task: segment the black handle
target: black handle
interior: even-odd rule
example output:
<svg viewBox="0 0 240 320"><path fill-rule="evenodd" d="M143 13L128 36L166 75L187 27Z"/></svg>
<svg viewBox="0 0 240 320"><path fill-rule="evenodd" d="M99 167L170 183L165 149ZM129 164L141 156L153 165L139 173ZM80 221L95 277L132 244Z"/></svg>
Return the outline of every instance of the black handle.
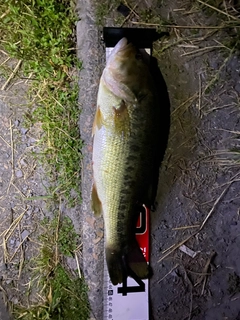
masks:
<svg viewBox="0 0 240 320"><path fill-rule="evenodd" d="M155 28L128 28L108 27L104 27L103 30L103 39L105 43L106 47L114 47L117 43L118 41L124 37L126 37L130 43L131 42L139 48L148 48L152 49L152 43L157 40L164 35L168 34L166 33L158 33Z"/></svg>

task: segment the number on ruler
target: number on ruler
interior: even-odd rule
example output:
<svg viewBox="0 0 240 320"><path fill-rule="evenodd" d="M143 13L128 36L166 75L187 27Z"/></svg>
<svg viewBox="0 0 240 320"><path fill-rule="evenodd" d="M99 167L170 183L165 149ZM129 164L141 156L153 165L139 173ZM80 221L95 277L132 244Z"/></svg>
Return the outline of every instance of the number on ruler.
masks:
<svg viewBox="0 0 240 320"><path fill-rule="evenodd" d="M139 278L135 278L137 279L133 279L138 283L138 286L127 286L127 282L123 282L122 287L118 287L118 294L123 294L121 295L126 296L128 292L129 293L145 292L145 283Z"/></svg>

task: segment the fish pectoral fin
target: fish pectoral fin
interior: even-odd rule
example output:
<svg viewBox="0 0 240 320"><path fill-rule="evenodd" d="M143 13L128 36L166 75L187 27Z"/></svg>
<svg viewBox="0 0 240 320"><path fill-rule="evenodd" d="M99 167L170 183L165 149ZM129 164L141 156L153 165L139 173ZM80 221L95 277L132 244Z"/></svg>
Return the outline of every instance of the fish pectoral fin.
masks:
<svg viewBox="0 0 240 320"><path fill-rule="evenodd" d="M92 210L96 216L100 216L102 212L102 204L98 196L97 190L95 184L93 184L91 198L91 206Z"/></svg>
<svg viewBox="0 0 240 320"><path fill-rule="evenodd" d="M100 106L97 106L97 108L93 124L92 133L92 135L93 137L96 131L96 129L100 129L102 127L103 123L103 119L102 114L100 108Z"/></svg>
<svg viewBox="0 0 240 320"><path fill-rule="evenodd" d="M117 134L121 134L123 133L125 135L129 133L129 115L127 105L125 101L123 100L122 100L119 107L113 107L114 117L114 126Z"/></svg>
<svg viewBox="0 0 240 320"><path fill-rule="evenodd" d="M107 89L113 93L113 94L121 99L128 101L129 103L133 103L137 101L137 98L133 91L131 90L127 84L125 84L112 76L111 68L108 68L108 71L104 70L102 77L103 84L104 84ZM110 72L110 77L109 74L109 70Z"/></svg>

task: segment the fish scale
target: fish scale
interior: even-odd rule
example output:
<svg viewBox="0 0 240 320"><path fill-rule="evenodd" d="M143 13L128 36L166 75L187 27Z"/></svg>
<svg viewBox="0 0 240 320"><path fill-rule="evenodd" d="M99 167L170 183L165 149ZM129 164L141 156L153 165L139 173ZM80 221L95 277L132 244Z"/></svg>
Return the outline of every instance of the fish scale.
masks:
<svg viewBox="0 0 240 320"><path fill-rule="evenodd" d="M112 150L110 148L106 149L105 157L102 160L105 165L103 165L103 175L101 178L104 180L109 178L109 172L111 173L112 177L110 181L107 185L105 190L106 198L106 206L108 209L109 215L108 219L105 219L106 239L107 242L112 243L119 237L118 233L120 228L122 234L125 230L121 225L124 218L123 215L124 214L122 210L119 210L119 207L124 206L129 207L129 202L127 198L129 198L131 194L123 195L122 190L123 190L122 185L128 186L128 180L124 171L126 170L124 161L123 156L126 153L122 144L118 143L114 137L108 141L108 145L113 147ZM128 193L131 191L127 189ZM126 236L125 233L121 235ZM118 223L120 225L118 228Z"/></svg>
<svg viewBox="0 0 240 320"><path fill-rule="evenodd" d="M126 237L127 235L123 233L128 231L121 225L125 219L123 211L118 209L124 205L129 208L128 211L134 210L133 205L130 207L129 203L134 201L131 201L133 190L129 189L129 184L133 184L134 181L136 181L138 173L134 170L132 170L133 165L140 156L132 151L132 146L136 145L135 139L130 139L123 144L121 137L106 134L105 146L102 146L105 150L102 160L102 170L100 174L99 180L104 181L108 181L104 191L105 200L102 195L103 202L103 206L106 206L109 213L109 218L105 219L106 239L107 242L112 243L119 237L118 230L121 230L121 236ZM127 153L131 158L131 162L128 164L128 158ZM143 154L141 159L146 159ZM108 130L105 128L101 129L102 130ZM113 176L109 179L110 174ZM141 185L141 180L139 184Z"/></svg>

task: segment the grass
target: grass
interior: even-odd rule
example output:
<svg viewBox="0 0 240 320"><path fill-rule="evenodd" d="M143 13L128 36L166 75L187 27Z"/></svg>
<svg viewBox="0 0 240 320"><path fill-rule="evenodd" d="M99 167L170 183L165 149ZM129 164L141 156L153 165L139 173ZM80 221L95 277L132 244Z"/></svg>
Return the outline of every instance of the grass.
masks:
<svg viewBox="0 0 240 320"><path fill-rule="evenodd" d="M102 3L97 2L99 3L96 6L96 21L98 25L104 25L104 18L109 14L111 2L109 1L102 1Z"/></svg>
<svg viewBox="0 0 240 320"><path fill-rule="evenodd" d="M79 110L77 102L78 90L76 79L74 75L74 67L81 67L75 56L74 29L75 18L73 8L73 2L65 0L7 1L1 0L0 5L0 10L3 14L0 21L1 39L0 45L10 56L22 61L20 77L30 78L29 103L30 108L26 118L29 124L41 121L44 134L40 142L43 151L42 158L53 185L52 191L55 198L64 195L68 200L69 205L73 205L81 200L79 188L82 142L80 138L77 124L79 116Z"/></svg>
<svg viewBox="0 0 240 320"><path fill-rule="evenodd" d="M15 77L23 80L27 79L28 87L28 108L25 115L25 122L29 126L39 122L43 131L39 143L37 158L40 159L49 178L50 184L48 191L50 201L55 200L55 205L59 204L63 198L70 207L81 201L80 188L81 149L82 143L79 133L78 122L79 117L78 96L78 88L76 76L76 68L81 69L81 64L77 61L75 49L75 25L74 2L70 0L27 0L23 1L9 0L0 0L0 48L11 57L17 60L18 68L12 68L11 64L7 64L0 70L7 78L4 89L14 82ZM57 214L50 220L44 219L41 225L42 231L38 241L38 256L32 259L29 273L33 274L29 287L28 303L23 305L13 305L13 315L18 319L28 320L33 319L45 320L50 319L89 319L89 310L87 298L87 290L79 268L74 272L67 269L65 261L67 256L76 257L77 267L79 265L77 259L79 248L77 247L79 240L70 219ZM27 263L24 267L26 272Z"/></svg>
<svg viewBox="0 0 240 320"><path fill-rule="evenodd" d="M40 248L38 257L32 261L32 267L34 270L34 276L30 287L31 289L28 293L31 297L31 290L36 289L39 293L37 302L35 301L34 305L29 304L28 308L14 307L14 313L17 319L29 320L36 319L40 320L55 319L70 319L75 320L84 319L88 319L89 313L89 309L87 299L87 289L82 278L79 275L79 270L76 270L73 275L62 263L64 256L77 257L78 246L78 237L74 230L74 227L70 219L66 217L60 220L60 213L51 220L45 219L41 223L42 231L39 237Z"/></svg>
<svg viewBox="0 0 240 320"><path fill-rule="evenodd" d="M127 3L126 1L110 0L104 0L100 1L96 1L95 4L95 20L97 25L103 27L109 24L109 19L111 18L112 23L113 21L114 26L120 26L124 23L125 19L123 15L120 14L117 10L120 4L122 4L126 5Z"/></svg>

